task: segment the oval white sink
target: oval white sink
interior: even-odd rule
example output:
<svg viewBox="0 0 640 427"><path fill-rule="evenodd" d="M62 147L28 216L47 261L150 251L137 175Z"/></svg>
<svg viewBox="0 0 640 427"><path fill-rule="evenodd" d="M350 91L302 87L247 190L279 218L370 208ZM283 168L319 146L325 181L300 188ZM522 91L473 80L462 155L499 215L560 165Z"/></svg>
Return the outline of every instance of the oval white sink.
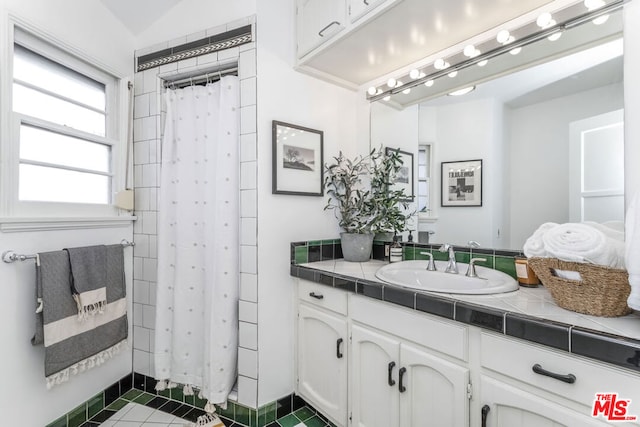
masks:
<svg viewBox="0 0 640 427"><path fill-rule="evenodd" d="M403 261L386 265L377 270L376 277L384 282L414 289L435 292L457 294L491 294L515 291L519 287L517 281L510 276L500 271L476 265L476 274L479 276L474 278L465 276L468 264L458 263L459 274L445 273L444 271L447 265L447 261L434 261L438 271L426 271L428 261L420 260L416 261Z"/></svg>

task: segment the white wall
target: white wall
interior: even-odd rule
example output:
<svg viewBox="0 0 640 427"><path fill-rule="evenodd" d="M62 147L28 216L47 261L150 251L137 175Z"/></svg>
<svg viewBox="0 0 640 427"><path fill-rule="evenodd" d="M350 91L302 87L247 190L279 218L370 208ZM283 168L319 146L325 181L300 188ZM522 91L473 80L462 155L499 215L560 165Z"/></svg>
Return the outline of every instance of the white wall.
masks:
<svg viewBox="0 0 640 427"><path fill-rule="evenodd" d="M42 346L33 348L30 341L34 331L34 302L35 269L33 260L10 264L0 263L0 279L3 295L0 301L0 340L2 344L3 384L0 388L0 425L9 426L42 427L66 413L131 372L131 350L126 350L104 365L73 378L67 383L47 391L44 375L44 354ZM4 0L0 12L0 46L3 68L0 72L3 89L10 87L10 75L7 71L10 44L9 35L9 14L53 36L58 44L89 56L108 71L123 76L132 75L131 58L134 39L98 0L77 1L65 0L53 2L46 0ZM124 238L132 240L132 227L129 221L119 227L57 231L0 232L0 253L10 249L20 253L33 253L83 245L117 243ZM0 113L6 118L10 112L9 97L4 93L0 102ZM125 251L128 292L130 296L131 261L130 248Z"/></svg>
<svg viewBox="0 0 640 427"><path fill-rule="evenodd" d="M616 84L511 110L509 114L509 137L511 173L510 177L511 189L510 195L511 247L518 249L540 224L547 222L565 223L569 220L569 124L574 121L583 119L622 108L623 91L622 84Z"/></svg>
<svg viewBox="0 0 640 427"><path fill-rule="evenodd" d="M502 199L503 182L500 178L502 163L502 109L498 103L490 98L476 101L463 102L431 109L423 108L424 116L435 115L435 119L420 119L424 122L435 123L434 145L433 174L435 194L432 195L432 204L439 206L437 212L438 222L431 227L436 233L431 239L436 242L466 245L469 240L475 240L485 247L492 247L496 245L495 237L501 225L501 215L498 208L492 207ZM443 162L468 160L483 159L483 178L482 199L483 207L441 207L441 171L439 165ZM488 224L484 227L478 227L478 224Z"/></svg>
<svg viewBox="0 0 640 427"><path fill-rule="evenodd" d="M290 242L323 238L334 238L338 236L337 222L330 212L324 212L325 197L271 195L271 120L280 120L324 131L324 155L325 161L342 149L348 155L354 155L358 143L357 126L364 96L335 86L297 72L293 69L295 46L294 2L289 0L273 0L266 2L258 2L258 195L259 347L259 405L266 403L292 392L293 386L293 330L294 326L293 305L295 282L289 275L290 255Z"/></svg>
<svg viewBox="0 0 640 427"><path fill-rule="evenodd" d="M173 39L182 38L187 35L193 35L192 41L205 37L204 30L219 25L223 26L220 32L225 32L224 26L229 23L247 17L256 13L256 0L235 0L231 1L217 0L182 0L146 29L136 36L136 49L144 49L160 43L166 43ZM201 37L194 33L202 31Z"/></svg>

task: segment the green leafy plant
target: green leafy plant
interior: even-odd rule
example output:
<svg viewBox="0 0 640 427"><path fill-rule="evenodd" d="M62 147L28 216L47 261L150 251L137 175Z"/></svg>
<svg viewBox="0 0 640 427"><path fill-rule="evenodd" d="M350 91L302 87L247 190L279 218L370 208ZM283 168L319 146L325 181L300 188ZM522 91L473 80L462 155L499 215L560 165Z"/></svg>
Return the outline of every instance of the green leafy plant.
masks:
<svg viewBox="0 0 640 427"><path fill-rule="evenodd" d="M324 210L333 210L339 222L339 226L348 233L366 233L384 231L400 232L404 230L406 222L410 215L404 213L408 208L407 197L403 190L393 190L392 186L396 175L402 165L402 161L397 151L387 154L381 149L374 149L365 156L356 156L353 160L346 158L341 151L338 156L333 158L334 162L325 164L325 174L324 185L329 196Z"/></svg>
<svg viewBox="0 0 640 427"><path fill-rule="evenodd" d="M335 162L325 164L325 174L324 185L329 196L324 210L333 210L339 222L339 226L348 233L371 233L372 224L375 219L375 214L372 209L371 193L366 184L371 169L371 154L364 156L357 156L353 160L346 158L341 151L338 156L333 158Z"/></svg>
<svg viewBox="0 0 640 427"><path fill-rule="evenodd" d="M372 156L373 164L371 172L371 202L375 207L375 217L373 229L376 232L390 232L399 233L405 230L407 221L411 215L408 211L409 207L408 198L403 189L393 189L393 185L397 174L402 166L403 163L398 150L391 150L385 153L382 149L372 152Z"/></svg>

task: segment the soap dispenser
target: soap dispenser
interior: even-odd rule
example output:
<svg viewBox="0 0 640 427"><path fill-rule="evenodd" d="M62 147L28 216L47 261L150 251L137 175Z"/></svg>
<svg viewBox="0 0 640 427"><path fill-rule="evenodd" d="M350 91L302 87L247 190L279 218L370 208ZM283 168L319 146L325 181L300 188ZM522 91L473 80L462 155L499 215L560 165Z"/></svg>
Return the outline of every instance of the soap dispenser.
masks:
<svg viewBox="0 0 640 427"><path fill-rule="evenodd" d="M401 244L398 242L398 238L397 234L394 234L393 241L393 242L390 248L390 255L389 260L391 263L395 262L399 262L403 260L403 252Z"/></svg>

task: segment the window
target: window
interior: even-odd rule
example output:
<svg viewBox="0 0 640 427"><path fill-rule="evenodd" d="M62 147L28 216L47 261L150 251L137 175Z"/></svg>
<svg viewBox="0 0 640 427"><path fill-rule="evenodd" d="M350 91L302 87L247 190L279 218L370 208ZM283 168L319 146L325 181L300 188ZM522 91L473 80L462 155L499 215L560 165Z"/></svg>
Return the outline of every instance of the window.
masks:
<svg viewBox="0 0 640 427"><path fill-rule="evenodd" d="M32 203L65 203L74 208L79 204L110 206L113 185L113 157L116 143L113 138L117 129L116 116L110 109L114 104L116 78L90 65L86 62L44 41L16 28L13 55L13 83L12 87L13 137L17 145L14 149L16 188L11 189L17 204Z"/></svg>
<svg viewBox="0 0 640 427"><path fill-rule="evenodd" d="M430 182L431 172L430 168L431 162L431 145L419 145L418 158L418 211L422 213L431 214L430 197Z"/></svg>

